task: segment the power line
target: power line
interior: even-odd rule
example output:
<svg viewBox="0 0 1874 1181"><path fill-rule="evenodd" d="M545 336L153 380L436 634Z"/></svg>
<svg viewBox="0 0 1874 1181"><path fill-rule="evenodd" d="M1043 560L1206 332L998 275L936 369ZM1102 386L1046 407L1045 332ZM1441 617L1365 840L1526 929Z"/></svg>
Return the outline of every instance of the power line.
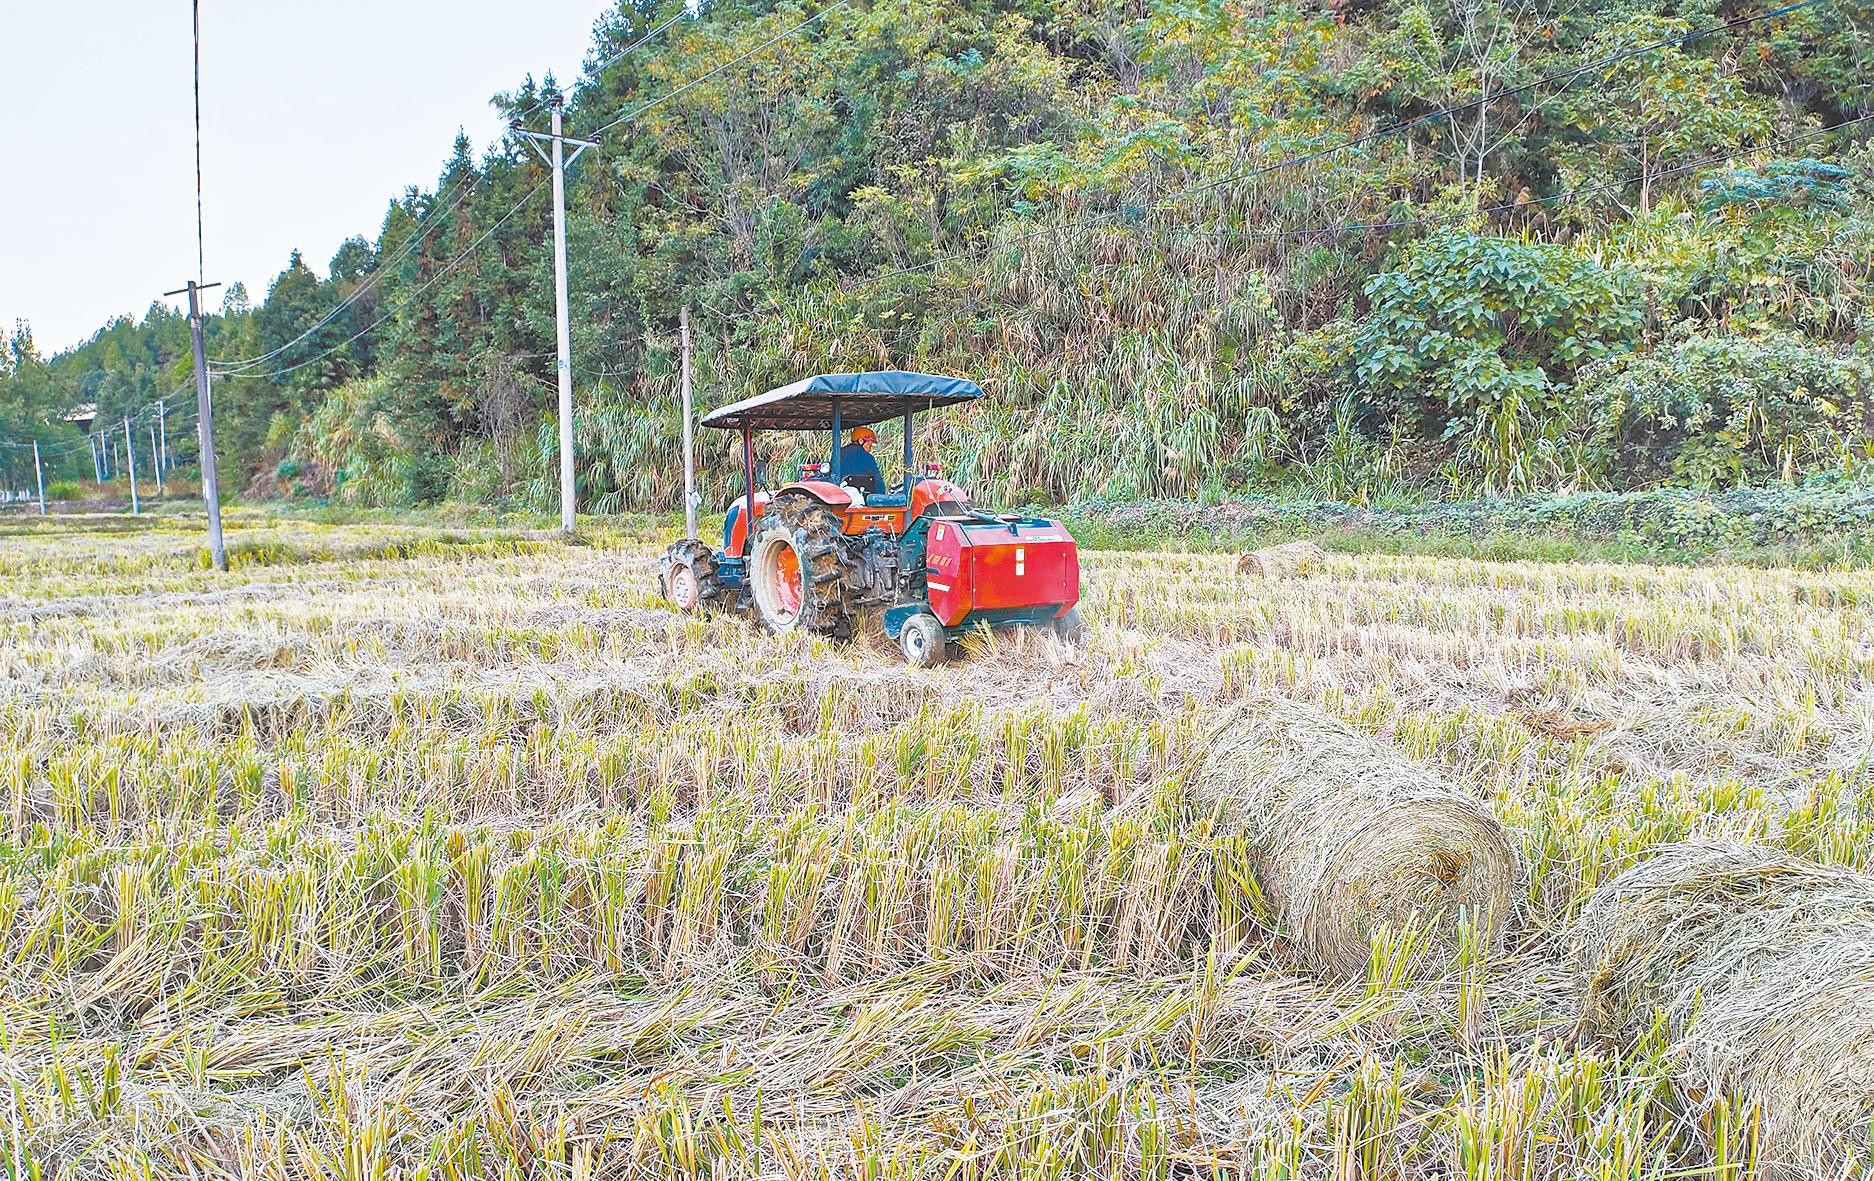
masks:
<svg viewBox="0 0 1874 1181"><path fill-rule="evenodd" d="M205 252L204 245L201 116L200 21L199 7L201 0L192 0L194 100L194 117L196 160L196 184L198 235L198 284L205 282Z"/></svg>
<svg viewBox="0 0 1874 1181"><path fill-rule="evenodd" d="M72 453L90 447L89 436L85 438L61 444L55 443L40 442L42 454L48 457ZM29 451L33 448L32 440L20 441L12 441L0 439L0 447Z"/></svg>
<svg viewBox="0 0 1874 1181"><path fill-rule="evenodd" d="M363 286L295 340L256 358L217 364L212 372L221 376L267 379L287 374L332 354L361 338L419 295L458 263L496 228L507 220L540 189L536 186L463 253L385 315L357 334L335 346L294 365L264 373L251 373L251 366L276 356L316 331L362 292ZM674 90L634 109L601 127L601 131L620 125L698 85L724 70L768 48L796 32L822 19L836 9L847 7L851 0L838 0L818 12L758 46L688 82ZM666 20L597 68L602 69L620 59L679 18L681 13ZM427 218L424 233L442 220L439 215L432 221ZM420 237L420 233L404 244L404 255ZM383 273L384 263L373 271L374 276ZM466 189L453 203L458 205L466 194ZM532 110L537 110L541 103L536 103Z"/></svg>
<svg viewBox="0 0 1874 1181"><path fill-rule="evenodd" d="M585 70L595 81L602 72L640 47L675 22L689 15L689 10L686 6L606 60ZM550 95L538 100L528 108L513 117L517 120L523 120L547 106L551 99Z"/></svg>
<svg viewBox="0 0 1874 1181"><path fill-rule="evenodd" d="M370 290L388 269L400 264L428 235L450 213L479 185L485 177L460 177L455 183L457 192L449 207L439 213L432 210L423 216L420 229L410 235L394 258L379 261L368 276L348 295L300 335L270 351L255 357L217 363L216 372L231 375L234 370L248 368L265 362L285 352L314 334Z"/></svg>
<svg viewBox="0 0 1874 1181"><path fill-rule="evenodd" d="M433 209L422 217L422 229L410 235L394 258L379 261L368 276L344 299L298 336L266 353L250 358L217 362L216 372L232 376L234 370L251 368L280 355L317 332L373 287L386 271L402 262L418 244L487 177L475 177L464 187L464 177L455 181L456 195L440 213ZM594 76L634 51L687 13L685 9L670 17L590 71ZM550 96L538 101L515 118L520 119L537 111L551 101ZM443 199L439 193L437 203Z"/></svg>
<svg viewBox="0 0 1874 1181"><path fill-rule="evenodd" d="M624 58L675 22L690 14L687 5L608 59L586 71L596 79L601 72ZM536 111L547 100L543 100L534 107Z"/></svg>
<svg viewBox="0 0 1874 1181"><path fill-rule="evenodd" d="M264 380L285 375L312 364L354 343L389 320L396 313L426 291L468 257L489 237L545 187L547 182L543 181L530 190L493 224L452 260L433 274L427 281L370 324L346 340L299 363L266 373L228 372L218 368L213 371L216 375Z"/></svg>
<svg viewBox="0 0 1874 1181"><path fill-rule="evenodd" d="M635 49L670 26L690 15L689 7L680 7L674 15L631 43L596 66L588 67L587 72L596 82L600 73L618 64ZM513 118L521 121L554 100L550 93L546 96L538 99L525 111L517 112Z"/></svg>

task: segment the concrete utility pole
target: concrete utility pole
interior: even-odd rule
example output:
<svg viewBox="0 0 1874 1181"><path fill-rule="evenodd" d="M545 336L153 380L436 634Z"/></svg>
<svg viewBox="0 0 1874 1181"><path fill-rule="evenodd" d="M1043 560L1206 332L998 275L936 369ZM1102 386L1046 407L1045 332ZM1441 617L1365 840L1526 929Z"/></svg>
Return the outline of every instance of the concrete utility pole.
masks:
<svg viewBox="0 0 1874 1181"><path fill-rule="evenodd" d="M219 503L213 435L212 402L203 342L200 293L221 284L201 284L191 280L184 289L165 293L169 295L188 293L194 378L197 394L198 430L202 491L207 513L211 560L215 569L226 572L227 562Z"/></svg>
<svg viewBox="0 0 1874 1181"><path fill-rule="evenodd" d="M158 447L156 427L152 424L147 427L151 446L152 464L155 476L158 496L162 496L164 491L163 486L162 467L160 457L160 451Z"/></svg>
<svg viewBox="0 0 1874 1181"><path fill-rule="evenodd" d="M682 433L686 538L695 539L697 535L697 514L698 500L695 488L695 470L693 442L691 366L691 341L688 303L681 308L680 318L681 350L682 354L681 387L683 422Z"/></svg>
<svg viewBox="0 0 1874 1181"><path fill-rule="evenodd" d="M94 435L87 433L87 441L94 463L94 474L96 482L101 485L104 481L104 476L100 449L98 445L98 438Z"/></svg>
<svg viewBox="0 0 1874 1181"><path fill-rule="evenodd" d="M123 421L124 438L128 478L132 504L133 515L140 515L140 508L136 483L136 472L130 419L126 417Z"/></svg>
<svg viewBox="0 0 1874 1181"><path fill-rule="evenodd" d="M45 491L39 444L36 438L33 442L33 451L39 507L42 516L47 514Z"/></svg>
<svg viewBox="0 0 1874 1181"><path fill-rule="evenodd" d="M576 506L572 388L565 223L564 170L585 148L597 146L595 142L564 137L562 125L563 96L556 94L550 99L551 134L543 134L522 129L516 120L510 127L530 143L552 171L556 297L557 358L561 492L561 530L569 535L576 529ZM563 147L567 142L578 146L570 157L564 156ZM550 156L538 146L542 140L551 144Z"/></svg>

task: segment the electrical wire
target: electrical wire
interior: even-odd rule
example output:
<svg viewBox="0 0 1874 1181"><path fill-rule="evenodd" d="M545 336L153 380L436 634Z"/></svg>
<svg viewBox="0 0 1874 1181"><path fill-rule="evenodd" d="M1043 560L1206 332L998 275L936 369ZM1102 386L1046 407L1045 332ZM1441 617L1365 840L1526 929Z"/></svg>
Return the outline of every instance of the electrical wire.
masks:
<svg viewBox="0 0 1874 1181"><path fill-rule="evenodd" d="M236 370L252 368L280 355L317 332L374 287L386 271L401 263L443 218L453 211L486 177L475 177L465 188L463 178L458 178L454 186L458 190L446 209L437 212L433 209L423 216L421 229L408 238L394 257L378 262L367 277L344 299L298 336L267 352L254 357L216 362L217 371L232 376ZM686 14L688 10L681 10L590 71L595 74L620 60ZM515 118L523 119L545 105L551 99L542 99Z"/></svg>
<svg viewBox="0 0 1874 1181"><path fill-rule="evenodd" d="M677 8L677 13L631 43L596 66L590 67L587 72L594 81L598 81L598 76L628 57L633 51L670 26L690 15L690 7L686 6ZM518 118L524 118L545 106L550 99L541 99Z"/></svg>
<svg viewBox="0 0 1874 1181"><path fill-rule="evenodd" d="M452 260L433 274L426 282L369 325L343 342L296 364L265 373L211 371L220 376L247 378L263 380L285 375L312 364L354 343L389 320L396 313L426 291L468 257L485 241L546 186L543 180L530 190L493 224Z"/></svg>
<svg viewBox="0 0 1874 1181"><path fill-rule="evenodd" d="M464 187L464 178L457 178L455 196L441 212L431 211L423 216L421 229L408 238L394 257L377 262L370 274L348 296L295 338L265 353L249 358L216 362L216 371L225 376L238 376L237 371L253 368L282 354L320 330L375 286L385 272L401 263L449 213L453 212L486 177L476 177ZM688 10L681 10L590 71L595 74L622 59L686 14ZM516 118L523 118L544 106L549 99L542 99Z"/></svg>
<svg viewBox="0 0 1874 1181"><path fill-rule="evenodd" d="M61 444L40 442L39 453L43 459L70 454L82 449L89 449L90 443L88 439ZM22 441L0 440L0 446L29 453L33 448L32 440Z"/></svg>
<svg viewBox="0 0 1874 1181"><path fill-rule="evenodd" d="M455 183L456 195L447 208L438 213L433 210L423 215L420 229L409 236L395 256L388 260L380 260L365 279L338 304L298 336L270 351L252 358L216 362L217 371L230 374L239 369L251 368L280 355L317 332L369 291L388 270L400 264L449 213L453 212L486 177L460 177Z"/></svg>
<svg viewBox="0 0 1874 1181"><path fill-rule="evenodd" d="M185 423L196 413L193 405L170 414L166 410L167 404L191 392L191 387L184 386L161 398L136 408L118 417L117 424L127 421L135 426L170 425ZM40 441L41 455L65 454L81 449L90 449L92 436L87 434L83 439L72 441L68 446ZM0 446L30 450L33 444L31 440L22 442L0 439ZM165 407L165 413L159 416L157 412L158 407Z"/></svg>
<svg viewBox="0 0 1874 1181"><path fill-rule="evenodd" d="M192 0L194 111L197 215L198 229L198 288L205 283L205 258L203 216L202 141L201 131L200 0Z"/></svg>
<svg viewBox="0 0 1874 1181"><path fill-rule="evenodd" d="M691 14L686 5L676 13L612 56L586 72L596 78L598 74L624 58L678 20Z"/></svg>
<svg viewBox="0 0 1874 1181"><path fill-rule="evenodd" d="M584 72L596 80L599 74L631 53L678 20L690 14L688 8L684 7L611 57ZM535 102L531 107L513 117L517 120L524 120L550 103L552 96L550 95Z"/></svg>
<svg viewBox="0 0 1874 1181"><path fill-rule="evenodd" d="M334 353L359 339L389 317L381 317L364 330L336 346L297 364L265 373L253 373L252 367L273 357L305 339L327 323L363 292L365 284L295 339L259 357L231 362L218 362L211 371L220 376L266 379L287 374ZM826 16L836 9L847 7L851 0L837 0L813 15L756 47L688 82L674 90L625 114L600 128L601 132L624 123L698 85L724 70L760 52ZM597 68L602 69L614 63L684 15L680 13L663 22ZM392 313L406 305L462 259L459 257L432 277L430 281L399 303ZM540 189L537 185L489 231L503 223ZM413 235L396 261L400 261L423 234ZM430 227L441 222L439 216L433 219L426 217L425 235ZM374 277L383 273L386 264L380 264L373 272ZM469 247L470 251L486 237L486 233ZM453 203L458 205L466 193L466 189ZM540 104L531 109L537 110Z"/></svg>

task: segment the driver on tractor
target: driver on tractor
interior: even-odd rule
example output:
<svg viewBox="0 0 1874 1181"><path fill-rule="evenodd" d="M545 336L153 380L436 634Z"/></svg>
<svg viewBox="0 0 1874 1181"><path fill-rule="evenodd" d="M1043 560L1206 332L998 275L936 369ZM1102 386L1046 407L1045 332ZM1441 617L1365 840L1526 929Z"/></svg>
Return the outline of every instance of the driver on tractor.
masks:
<svg viewBox="0 0 1874 1181"><path fill-rule="evenodd" d="M848 442L840 449L838 466L843 482L860 491L869 494L879 492L883 485L882 473L872 453L877 434L869 427L861 426L851 430Z"/></svg>

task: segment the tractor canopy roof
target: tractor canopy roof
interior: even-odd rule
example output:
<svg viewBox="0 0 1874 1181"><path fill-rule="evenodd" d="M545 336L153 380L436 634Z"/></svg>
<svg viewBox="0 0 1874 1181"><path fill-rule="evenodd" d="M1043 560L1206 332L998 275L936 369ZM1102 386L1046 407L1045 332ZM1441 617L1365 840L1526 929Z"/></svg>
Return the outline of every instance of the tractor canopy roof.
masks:
<svg viewBox="0 0 1874 1181"><path fill-rule="evenodd" d="M787 430L829 430L834 423L833 404L838 399L842 427L872 424L914 412L970 401L984 395L980 386L967 379L902 371L814 375L715 410L701 417L701 425L728 429Z"/></svg>

